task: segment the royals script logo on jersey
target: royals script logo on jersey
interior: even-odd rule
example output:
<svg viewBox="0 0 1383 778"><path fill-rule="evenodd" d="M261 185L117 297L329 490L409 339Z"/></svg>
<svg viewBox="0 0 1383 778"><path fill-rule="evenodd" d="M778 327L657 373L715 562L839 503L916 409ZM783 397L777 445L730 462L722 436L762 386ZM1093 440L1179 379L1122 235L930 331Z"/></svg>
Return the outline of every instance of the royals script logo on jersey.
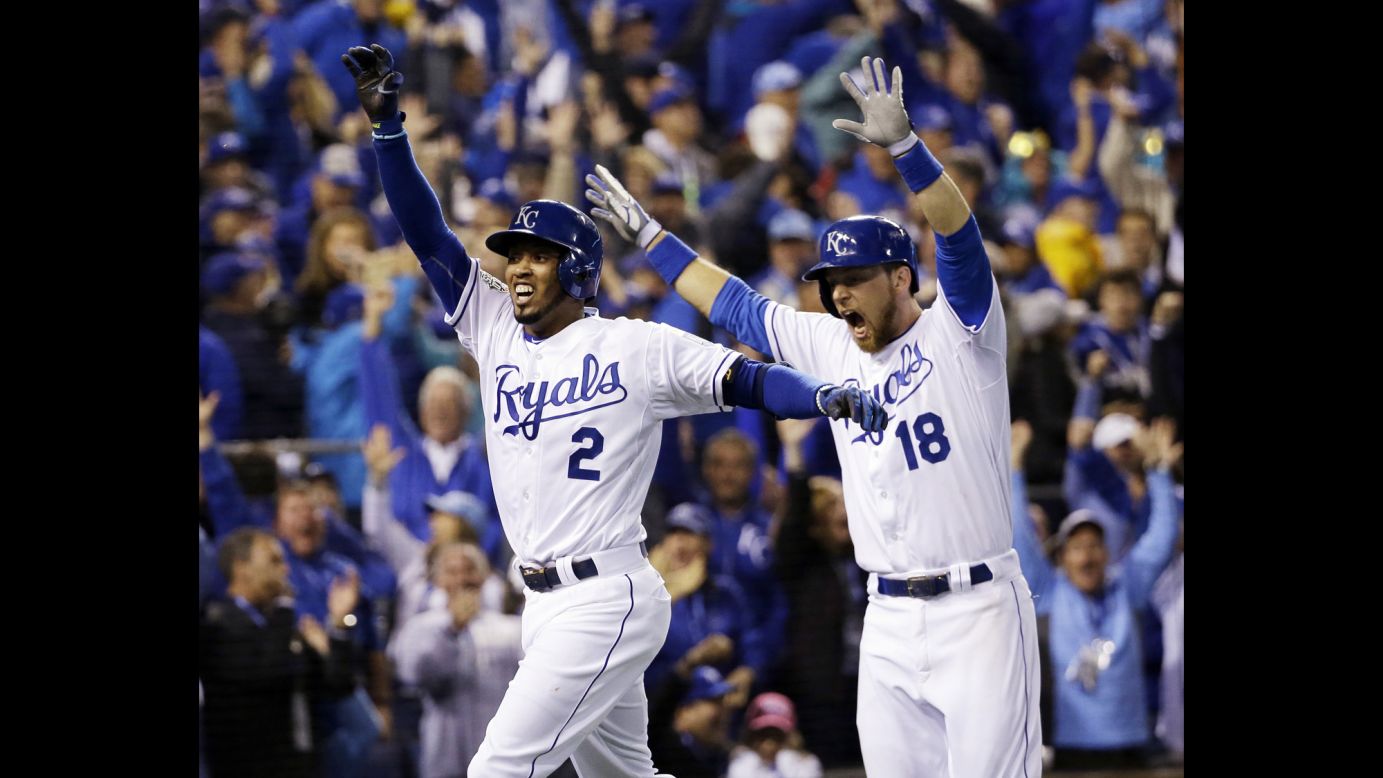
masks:
<svg viewBox="0 0 1383 778"><path fill-rule="evenodd" d="M903 346L899 353L897 366L882 383L866 388L858 378L850 378L843 383L847 386L856 385L869 391L886 409L892 406L900 406L921 388L922 384L932 374L933 362L922 355L921 349L915 341ZM862 433L853 439L852 443L867 441L877 446L883 442L884 431L874 433ZM851 423L847 418L845 422L848 428Z"/></svg>
<svg viewBox="0 0 1383 778"><path fill-rule="evenodd" d="M561 378L554 383L546 380L536 384L531 381L525 383L517 365L503 364L496 367L496 400L493 421L499 422L503 411L514 423L503 428L504 435L522 434L526 440L536 439L542 422L579 415L623 402L628 396L628 390L622 385L619 374L619 362L615 361L603 368L594 355L585 354L580 375Z"/></svg>

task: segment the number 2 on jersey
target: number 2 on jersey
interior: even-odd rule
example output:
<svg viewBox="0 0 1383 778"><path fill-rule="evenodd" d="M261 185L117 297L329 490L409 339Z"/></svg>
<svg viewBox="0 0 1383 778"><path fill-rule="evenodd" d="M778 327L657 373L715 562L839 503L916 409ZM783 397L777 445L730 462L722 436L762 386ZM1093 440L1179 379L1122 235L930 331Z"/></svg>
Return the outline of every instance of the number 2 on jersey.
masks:
<svg viewBox="0 0 1383 778"><path fill-rule="evenodd" d="M589 447L580 448L569 457L568 475L569 479L599 481L600 475L598 470L582 468L581 464L583 460L594 459L603 452L604 440L600 432L592 427L582 427L575 432L570 440L575 443L591 443Z"/></svg>
<svg viewBox="0 0 1383 778"><path fill-rule="evenodd" d="M926 461L933 464L938 463L946 459L950 451L950 443L944 434L945 430L944 425L940 417L934 413L926 413L913 420L911 435L905 420L899 422L894 435L900 439L909 470L915 470L920 466L914 450L913 435L917 438L917 452Z"/></svg>

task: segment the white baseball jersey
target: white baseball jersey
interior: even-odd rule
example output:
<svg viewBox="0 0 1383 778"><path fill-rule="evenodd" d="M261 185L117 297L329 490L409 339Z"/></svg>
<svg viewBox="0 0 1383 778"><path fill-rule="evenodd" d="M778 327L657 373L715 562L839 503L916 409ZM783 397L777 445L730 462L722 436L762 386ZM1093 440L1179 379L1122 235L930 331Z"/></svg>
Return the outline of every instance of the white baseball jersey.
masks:
<svg viewBox="0 0 1383 778"><path fill-rule="evenodd" d="M830 423L841 466L850 531L858 564L869 572L893 576L994 557L1013 548L1009 503L1009 402L1006 375L1006 337L1004 316L996 284L985 320L976 332L963 325L939 288L937 300L905 333L874 355L864 352L855 343L844 321L826 314L805 313L771 302L765 310L765 328L774 357L804 372L841 385L860 385L882 404L892 419L882 433L869 434L847 419Z"/></svg>
<svg viewBox="0 0 1383 778"><path fill-rule="evenodd" d="M725 371L739 354L668 326L623 318L612 320L589 315L541 342L529 338L515 318L507 287L471 258L471 270L457 309L447 320L479 364L489 463L498 508L506 536L519 561L543 565L562 556L581 555L640 542L646 538L640 515L661 445L660 424L665 419L729 409L720 385Z"/></svg>

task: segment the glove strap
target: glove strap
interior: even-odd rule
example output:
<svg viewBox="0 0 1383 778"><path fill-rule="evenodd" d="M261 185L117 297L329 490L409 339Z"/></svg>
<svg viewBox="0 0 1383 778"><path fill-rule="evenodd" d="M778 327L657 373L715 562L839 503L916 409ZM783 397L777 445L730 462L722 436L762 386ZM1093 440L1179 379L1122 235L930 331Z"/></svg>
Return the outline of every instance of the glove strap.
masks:
<svg viewBox="0 0 1383 778"><path fill-rule="evenodd" d="M646 250L648 246L657 236L663 229L660 223L656 220L650 218L648 222L641 228L636 237L636 241L638 245Z"/></svg>
<svg viewBox="0 0 1383 778"><path fill-rule="evenodd" d="M406 118L406 112L400 111L394 118L378 121L372 121L372 138L376 140L388 140L404 136L406 133L403 127L403 123Z"/></svg>
<svg viewBox="0 0 1383 778"><path fill-rule="evenodd" d="M829 417L829 413L822 404L822 394L834 388L828 384L822 386L817 389L815 397L816 405L822 416Z"/></svg>

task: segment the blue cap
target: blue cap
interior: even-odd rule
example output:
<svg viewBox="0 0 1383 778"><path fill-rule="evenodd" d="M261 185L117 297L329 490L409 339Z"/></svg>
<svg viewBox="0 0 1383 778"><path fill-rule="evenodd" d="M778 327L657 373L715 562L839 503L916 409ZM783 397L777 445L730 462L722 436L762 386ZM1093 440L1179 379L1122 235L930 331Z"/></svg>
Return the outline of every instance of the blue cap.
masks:
<svg viewBox="0 0 1383 778"><path fill-rule="evenodd" d="M692 100L691 93L684 89L668 88L660 91L653 96L648 106L648 113L651 117L666 108Z"/></svg>
<svg viewBox="0 0 1383 778"><path fill-rule="evenodd" d="M338 143L330 145L323 149L318 158L318 171L329 178L334 185L358 188L364 186L365 180L356 150L348 145Z"/></svg>
<svg viewBox="0 0 1383 778"><path fill-rule="evenodd" d="M948 110L940 104L926 104L915 107L910 113L917 129L926 131L951 130L953 126L952 119Z"/></svg>
<svg viewBox="0 0 1383 778"><path fill-rule="evenodd" d="M218 190L204 200L199 212L199 230L201 240L205 243L213 242L212 222L220 214L226 211L253 212L264 212L265 208L249 190L241 187L231 187Z"/></svg>
<svg viewBox="0 0 1383 778"><path fill-rule="evenodd" d="M658 173L652 184L652 194L656 195L663 194L684 194L683 182L678 174L671 172Z"/></svg>
<svg viewBox="0 0 1383 778"><path fill-rule="evenodd" d="M1062 175L1053 185L1047 201L1054 206L1072 197L1080 197L1093 200L1098 198L1097 186L1090 181L1082 180L1078 181Z"/></svg>
<svg viewBox="0 0 1383 778"><path fill-rule="evenodd" d="M652 270L653 268L645 252L641 249L636 249L618 259L618 267L621 275L628 276L639 270L644 269Z"/></svg>
<svg viewBox="0 0 1383 778"><path fill-rule="evenodd" d="M657 65L657 75L671 80L678 87L690 93L695 91L695 81L689 70L675 62L664 61Z"/></svg>
<svg viewBox="0 0 1383 778"><path fill-rule="evenodd" d="M339 286L328 294L325 300L321 318L324 326L330 329L334 329L346 323L360 319L363 315L365 291L359 284L348 283Z"/></svg>
<svg viewBox="0 0 1383 778"><path fill-rule="evenodd" d="M221 253L210 258L203 270L201 279L202 287L209 295L218 296L231 293L245 275L265 269L264 259L253 255L240 253Z"/></svg>
<svg viewBox="0 0 1383 778"><path fill-rule="evenodd" d="M703 536L709 536L712 518L708 510L703 506L696 503L686 502L675 506L669 513L666 520L667 530L679 529Z"/></svg>
<svg viewBox="0 0 1383 778"><path fill-rule="evenodd" d="M756 99L766 92L788 90L798 88L803 80L801 71L795 66L788 62L780 60L765 64L756 71L752 80L752 88Z"/></svg>
<svg viewBox="0 0 1383 778"><path fill-rule="evenodd" d="M430 511L444 513L464 518L471 522L482 521L488 516L488 509L480 500L470 493L459 490L455 490L439 495L431 495L426 498L425 505Z"/></svg>
<svg viewBox="0 0 1383 778"><path fill-rule="evenodd" d="M213 137L210 143L207 164L213 164L231 158L243 156L245 152L245 141L239 133L232 131L221 133Z"/></svg>
<svg viewBox="0 0 1383 778"><path fill-rule="evenodd" d="M488 200L511 211L517 207L516 199L508 189L503 180L499 178L489 178L480 184L476 192L476 197Z"/></svg>
<svg viewBox="0 0 1383 778"><path fill-rule="evenodd" d="M1033 248L1035 232L1041 220L1041 216L1038 210L1030 205L1020 204L1012 207L1006 211L1002 229L1002 243L1013 244L1029 249Z"/></svg>
<svg viewBox="0 0 1383 778"><path fill-rule="evenodd" d="M657 17L652 10L643 4L638 2L624 4L618 11L617 16L617 28L625 24L641 21L653 22Z"/></svg>
<svg viewBox="0 0 1383 778"><path fill-rule="evenodd" d="M627 58L623 62L623 71L625 75L646 78L651 78L660 73L660 58L655 54L649 53Z"/></svg>
<svg viewBox="0 0 1383 778"><path fill-rule="evenodd" d="M770 240L775 241L794 239L810 242L815 242L817 235L817 231L812 220L805 212L795 209L783 209L768 222L768 235Z"/></svg>
<svg viewBox="0 0 1383 778"><path fill-rule="evenodd" d="M627 282L622 286L626 296L625 310L639 306L651 305L657 302L656 298L641 284L632 282Z"/></svg>
<svg viewBox="0 0 1383 778"><path fill-rule="evenodd" d="M1169 148L1184 148L1184 119L1178 118L1170 121L1163 126L1162 131L1165 146Z"/></svg>
<svg viewBox="0 0 1383 778"><path fill-rule="evenodd" d="M255 255L265 259L274 259L277 254L277 247L274 241L262 235L246 233L238 237L234 248L238 252Z"/></svg>
<svg viewBox="0 0 1383 778"><path fill-rule="evenodd" d="M255 196L250 190L240 187L230 187L215 191L207 200L202 207L201 217L203 221L208 221L220 213L227 210L244 211L252 211L257 210L257 204Z"/></svg>
<svg viewBox="0 0 1383 778"><path fill-rule="evenodd" d="M718 699L735 690L735 685L725 681L722 675L713 667L703 665L698 667L693 671L690 687L682 701L684 705L701 700L710 699Z"/></svg>
<svg viewBox="0 0 1383 778"><path fill-rule="evenodd" d="M529 165L546 167L551 161L551 155L542 148L520 148L510 154L507 168L511 169L517 166Z"/></svg>

